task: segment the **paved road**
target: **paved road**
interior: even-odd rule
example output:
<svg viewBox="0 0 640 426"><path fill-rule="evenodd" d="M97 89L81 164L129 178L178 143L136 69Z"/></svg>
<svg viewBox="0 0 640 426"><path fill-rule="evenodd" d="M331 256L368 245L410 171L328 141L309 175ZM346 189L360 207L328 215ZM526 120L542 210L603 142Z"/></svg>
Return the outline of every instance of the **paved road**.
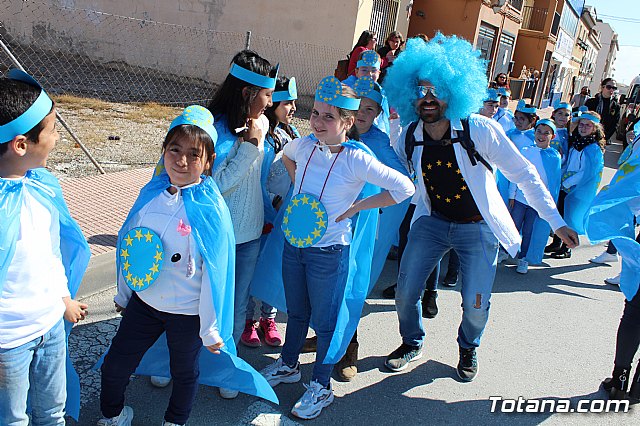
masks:
<svg viewBox="0 0 640 426"><path fill-rule="evenodd" d="M590 246L584 241L569 260L545 259L545 266L531 268L527 275L516 274L514 265L503 265L498 268L493 294L490 319L478 353L480 372L474 383L461 383L456 379L455 368L458 359L456 334L461 315L459 292L457 288L439 290L439 315L434 320L425 320L427 335L423 357L403 373L390 373L383 366L384 357L400 344L394 302L381 298L381 290L394 281L397 270L394 262L388 262L379 282L365 306L359 330L360 350L359 375L350 383L333 382L337 400L310 424L376 425L385 423L410 424L472 423L477 424L640 424L639 409L626 413L570 414L492 413L490 397L569 400L574 409L579 399L598 399L606 397L598 383L611 373L616 331L623 305L623 297L618 288L604 284L603 279L619 272L619 263L611 267L589 264L587 259L603 251L603 246ZM89 369L105 348L116 329L118 320L111 308L114 288L108 289L84 298L91 306L92 322L76 327L71 335L70 347L83 382L83 406L79 424L92 425L99 419L99 375ZM300 421L289 415L289 410L304 390L301 384L282 384L275 390L282 403L278 406L244 395L230 401L221 399L215 388L201 387L189 425L223 424L293 425ZM126 402L135 410L134 425L160 425L171 388L154 389L145 378L137 378L129 385ZM240 348L240 354L259 370L277 356L278 350L264 346L257 349ZM312 354L301 357L304 383L310 381ZM280 313L277 319L282 334L286 325L285 316ZM613 171L606 169L604 180L610 180Z"/></svg>

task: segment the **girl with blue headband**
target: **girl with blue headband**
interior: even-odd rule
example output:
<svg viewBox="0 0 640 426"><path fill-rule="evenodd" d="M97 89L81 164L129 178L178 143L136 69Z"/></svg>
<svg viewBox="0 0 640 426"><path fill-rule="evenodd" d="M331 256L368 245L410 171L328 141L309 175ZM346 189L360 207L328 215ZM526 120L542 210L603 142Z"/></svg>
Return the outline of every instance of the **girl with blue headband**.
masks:
<svg viewBox="0 0 640 426"><path fill-rule="evenodd" d="M318 86L310 120L313 135L293 140L284 147L283 161L294 184L292 197L282 211L281 229L285 240L282 258L282 275L288 318L285 341L281 358L261 371L271 385L299 382L301 375L298 360L310 322L317 333L317 353L311 382L291 411L295 416L306 419L317 417L334 399L330 381L333 364L343 356L357 325L369 286L369 270L379 208L402 202L413 194L414 186L405 175L380 163L366 146L355 141L359 138L354 124L360 101L352 90L333 77L325 77ZM371 184L389 189L379 193ZM349 273L350 265L358 265L357 272ZM354 234L352 230L352 217L357 214Z"/></svg>
<svg viewBox="0 0 640 426"><path fill-rule="evenodd" d="M573 120L578 125L569 137L569 148L566 161L562 171L562 185L558 200L558 210L563 216L566 222L580 234L585 234L584 217L590 204L596 195L604 165L603 153L605 144L604 131L600 122L600 115L592 111L579 112ZM571 258L571 249L554 236L553 242L544 249L554 258Z"/></svg>
<svg viewBox="0 0 640 426"><path fill-rule="evenodd" d="M235 346L232 336L233 312L234 250L235 240L229 211L211 175L217 137L211 113L203 107L195 105L186 108L172 123L162 146L162 159L153 178L141 191L118 235L116 264L118 292L114 300L118 312L126 311L101 367L102 375L100 401L104 426L129 425L133 416L133 409L124 405L124 394L131 374L153 375L173 378L173 386L170 401L164 416L164 425L184 425L188 420L195 398L199 382L213 386L224 385L276 401L275 395L255 370L235 356Z"/></svg>
<svg viewBox="0 0 640 426"><path fill-rule="evenodd" d="M264 218L263 239L272 231L275 218L291 185L291 181L282 162L282 148L293 139L300 136L296 128L291 124L296 108L297 90L296 79L282 76L277 79L275 90L272 99L274 104L266 109L265 114L269 121L269 129L264 146L264 156L262 164L261 181L264 206ZM260 338L257 331L261 330L264 336L265 343L271 346L281 346L282 338L278 331L275 321L277 309L266 302L261 303L261 314L259 322L254 322L255 299L250 296L247 307L245 327L240 340L245 345L249 347L260 347ZM261 280L260 276L254 275L253 280Z"/></svg>
<svg viewBox="0 0 640 426"><path fill-rule="evenodd" d="M567 103L561 102L554 105L554 110L551 117L554 121L557 127L555 138L550 145L558 150L562 156L563 164L566 160L568 152L568 147L569 131L568 126L571 116L571 106Z"/></svg>
<svg viewBox="0 0 640 426"><path fill-rule="evenodd" d="M518 230L522 235L522 241L518 257L516 272L523 274L527 274L529 264L541 264L544 250L551 229L547 223L539 217L536 211L530 207L523 194L516 184L510 183L509 207L511 215ZM535 145L522 148L521 153L536 169L542 181L556 202L560 188L561 166L561 157L557 150L550 146L556 130L555 123L549 119L537 120L535 128Z"/></svg>
<svg viewBox="0 0 640 426"><path fill-rule="evenodd" d="M276 85L278 67L272 67L268 61L251 50L243 50L234 56L228 75L216 93L208 107L216 119L216 129L219 135L219 141L216 147L217 154L212 175L222 194L229 208L235 232L236 244L234 339L238 345L246 323L246 310L250 295L250 285L260 250L260 240L264 224L264 205L261 179L263 161L265 153L265 138L269 131L269 122L264 113L272 104L272 95ZM223 388L220 395L226 398L234 398L238 394Z"/></svg>
<svg viewBox="0 0 640 426"><path fill-rule="evenodd" d="M515 127L513 119L514 119L514 114L509 108L509 102L511 98L511 92L507 89L502 87L497 89L497 90L500 95L500 99L497 112L493 117L504 129L505 133L514 128Z"/></svg>

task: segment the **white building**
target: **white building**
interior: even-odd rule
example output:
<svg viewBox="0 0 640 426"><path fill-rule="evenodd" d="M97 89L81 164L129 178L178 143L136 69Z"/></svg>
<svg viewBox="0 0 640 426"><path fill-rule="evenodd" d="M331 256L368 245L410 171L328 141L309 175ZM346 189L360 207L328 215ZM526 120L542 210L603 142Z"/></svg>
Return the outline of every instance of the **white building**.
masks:
<svg viewBox="0 0 640 426"><path fill-rule="evenodd" d="M595 28L600 34L600 39L602 47L598 54L593 79L590 85L591 93L594 94L600 91L600 84L603 79L614 75L615 68L614 67L617 51L619 50L618 39L618 35L610 25L598 19Z"/></svg>

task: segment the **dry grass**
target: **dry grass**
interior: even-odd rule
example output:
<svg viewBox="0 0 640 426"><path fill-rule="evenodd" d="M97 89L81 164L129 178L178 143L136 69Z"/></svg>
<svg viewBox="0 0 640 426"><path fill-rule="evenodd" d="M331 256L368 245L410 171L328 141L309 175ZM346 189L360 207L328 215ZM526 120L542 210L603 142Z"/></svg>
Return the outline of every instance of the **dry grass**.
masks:
<svg viewBox="0 0 640 426"><path fill-rule="evenodd" d="M162 120L170 120L176 117L180 112L180 108L172 107L167 106L155 103L140 103L136 104L131 104L131 109L125 113L124 118L139 123L144 123L151 119Z"/></svg>
<svg viewBox="0 0 640 426"><path fill-rule="evenodd" d="M51 95L52 99L59 105L71 110L91 109L95 111L104 111L113 109L113 104L98 99L90 98L86 98L69 95L63 94L65 95Z"/></svg>

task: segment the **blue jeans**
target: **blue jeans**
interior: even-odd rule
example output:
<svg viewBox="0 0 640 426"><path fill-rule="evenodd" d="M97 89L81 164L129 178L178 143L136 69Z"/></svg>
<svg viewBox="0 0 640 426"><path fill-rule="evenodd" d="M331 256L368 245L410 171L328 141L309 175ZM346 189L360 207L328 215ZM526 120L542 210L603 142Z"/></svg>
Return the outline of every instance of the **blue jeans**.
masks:
<svg viewBox="0 0 640 426"><path fill-rule="evenodd" d="M536 210L531 207L516 200L514 200L514 205L510 212L517 229L522 235L522 241L520 251L518 258L524 258L528 251L534 224L538 216Z"/></svg>
<svg viewBox="0 0 640 426"><path fill-rule="evenodd" d="M166 332L167 345L169 350L169 363L171 376L173 383L169 404L164 416L165 421L177 424L186 424L197 394L199 373L199 357L203 342L199 336L200 320L199 315L189 315L173 314L157 310L145 303L134 292L127 306L117 332L101 367L101 384L100 403L101 413L107 418L118 416L124 407L125 391L130 379L148 349L156 342L163 332Z"/></svg>
<svg viewBox="0 0 640 426"><path fill-rule="evenodd" d="M339 245L324 247L295 248L285 241L284 246L282 272L288 315L285 341L282 352L283 362L290 366L296 365L309 328L310 321L312 322L317 336L316 360L311 378L324 386L329 385L333 364L322 364L328 351L337 321L337 314L343 298L349 267L349 246Z"/></svg>
<svg viewBox="0 0 640 426"><path fill-rule="evenodd" d="M277 309L266 302L262 301L260 310L261 312L261 318L268 319L274 319L277 313ZM247 305L246 318L247 321L252 321L254 317L254 313L257 299L253 297L249 297Z"/></svg>
<svg viewBox="0 0 640 426"><path fill-rule="evenodd" d="M458 331L458 345L463 348L478 347L488 318L492 286L495 276L498 247L498 241L484 221L473 223L459 224L432 216L422 216L414 222L409 233L409 238L401 263L396 294L396 304L402 338L404 343L413 346L422 346L425 334L422 322L422 310L420 298L425 286L425 280L442 257L448 250L454 249L459 256L463 315Z"/></svg>
<svg viewBox="0 0 640 426"><path fill-rule="evenodd" d="M252 280L260 251L260 238L254 240L235 245L236 253L235 279L234 314L234 320L233 337L236 344L238 344L245 325L247 313L247 306L250 296L250 284Z"/></svg>
<svg viewBox="0 0 640 426"><path fill-rule="evenodd" d="M63 320L61 319L56 325L42 336L15 348L7 349L0 349L0 425L29 425L29 419L26 413L28 396L32 412L32 425L64 425L66 394L66 340Z"/></svg>

